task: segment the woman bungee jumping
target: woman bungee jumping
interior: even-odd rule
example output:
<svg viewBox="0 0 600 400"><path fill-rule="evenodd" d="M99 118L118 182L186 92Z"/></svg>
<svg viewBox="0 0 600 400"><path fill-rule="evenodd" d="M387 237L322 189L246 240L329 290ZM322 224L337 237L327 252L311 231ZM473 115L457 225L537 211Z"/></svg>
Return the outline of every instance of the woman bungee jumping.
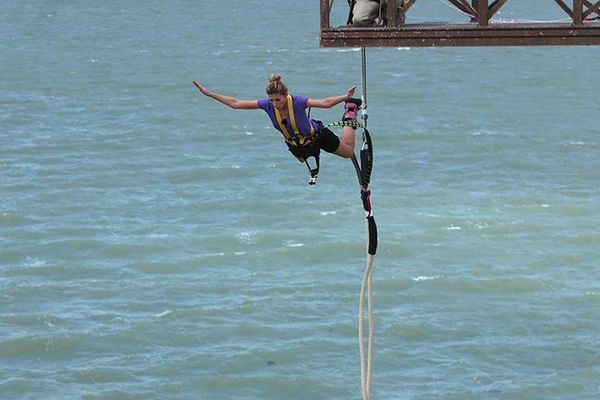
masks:
<svg viewBox="0 0 600 400"><path fill-rule="evenodd" d="M356 119L361 100L352 98L356 88L355 84L343 95L321 99L314 99L303 96L289 95L287 86L278 74L270 74L266 89L266 93L269 97L256 100L242 100L210 91L196 81L192 81L201 93L235 109L262 109L267 113L275 129L282 133L289 150L299 160L306 163L311 176L308 184L315 184L319 168L319 153L321 149L344 158L350 158L354 155L355 139L355 128L351 125ZM319 121L310 119L306 110L311 107L320 108L330 108L345 101L345 111L342 119L349 122L348 126L343 126L342 135L339 137ZM312 156L316 165L310 165L309 161Z"/></svg>

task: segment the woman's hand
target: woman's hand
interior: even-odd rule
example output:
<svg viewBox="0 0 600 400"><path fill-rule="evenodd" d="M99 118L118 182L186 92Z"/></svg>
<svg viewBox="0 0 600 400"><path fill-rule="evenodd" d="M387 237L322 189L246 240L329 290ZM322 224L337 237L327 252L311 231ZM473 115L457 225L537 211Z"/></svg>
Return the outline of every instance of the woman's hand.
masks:
<svg viewBox="0 0 600 400"><path fill-rule="evenodd" d="M315 99L309 98L307 102L307 107L324 108L330 108L340 103L351 99L354 94L356 89L356 85L353 85L347 92L345 95L339 95L334 97L330 97L323 99Z"/></svg>
<svg viewBox="0 0 600 400"><path fill-rule="evenodd" d="M202 85L196 81L194 80L192 80L192 82L198 89L203 94L208 96L209 91Z"/></svg>
<svg viewBox="0 0 600 400"><path fill-rule="evenodd" d="M348 100L353 97L356 89L356 85L354 85L347 91L346 98Z"/></svg>

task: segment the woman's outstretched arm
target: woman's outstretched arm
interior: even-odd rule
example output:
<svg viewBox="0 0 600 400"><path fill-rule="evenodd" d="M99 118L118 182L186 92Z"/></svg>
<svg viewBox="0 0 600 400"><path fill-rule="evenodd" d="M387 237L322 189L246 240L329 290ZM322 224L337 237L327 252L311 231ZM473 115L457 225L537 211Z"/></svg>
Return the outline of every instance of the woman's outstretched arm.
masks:
<svg viewBox="0 0 600 400"><path fill-rule="evenodd" d="M321 99L308 99L307 105L308 107L323 108L330 108L344 101L349 100L353 96L356 89L356 84L349 89L345 95L338 96Z"/></svg>
<svg viewBox="0 0 600 400"><path fill-rule="evenodd" d="M193 80L192 83L197 87L199 91L205 95L230 107L236 109L257 109L259 108L257 100L240 100L236 98L209 91L204 86L197 82L198 81Z"/></svg>

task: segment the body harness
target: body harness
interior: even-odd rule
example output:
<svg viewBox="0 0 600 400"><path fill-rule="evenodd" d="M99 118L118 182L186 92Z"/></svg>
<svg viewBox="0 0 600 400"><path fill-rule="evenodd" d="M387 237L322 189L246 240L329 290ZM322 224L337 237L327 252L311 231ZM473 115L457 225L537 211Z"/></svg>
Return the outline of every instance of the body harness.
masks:
<svg viewBox="0 0 600 400"><path fill-rule="evenodd" d="M289 131L285 124L281 115L277 108L274 109L279 129L283 134L289 150L299 161L305 163L310 173L309 184L314 185L318 176L320 164L320 148L318 144L318 135L309 119L310 132L310 136L306 137L300 132L296 122L292 96L288 94L287 99L288 110L290 123L293 129L293 136ZM311 157L315 160L311 160L312 164L308 162Z"/></svg>

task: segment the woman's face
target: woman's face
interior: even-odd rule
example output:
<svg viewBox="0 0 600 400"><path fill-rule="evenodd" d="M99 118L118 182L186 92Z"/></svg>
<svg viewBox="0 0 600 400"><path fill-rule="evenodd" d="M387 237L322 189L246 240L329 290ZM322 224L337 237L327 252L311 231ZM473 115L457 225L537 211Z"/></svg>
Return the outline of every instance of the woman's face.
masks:
<svg viewBox="0 0 600 400"><path fill-rule="evenodd" d="M269 94L269 99L275 108L280 111L285 110L287 106L287 95L281 94L271 94L270 96Z"/></svg>

